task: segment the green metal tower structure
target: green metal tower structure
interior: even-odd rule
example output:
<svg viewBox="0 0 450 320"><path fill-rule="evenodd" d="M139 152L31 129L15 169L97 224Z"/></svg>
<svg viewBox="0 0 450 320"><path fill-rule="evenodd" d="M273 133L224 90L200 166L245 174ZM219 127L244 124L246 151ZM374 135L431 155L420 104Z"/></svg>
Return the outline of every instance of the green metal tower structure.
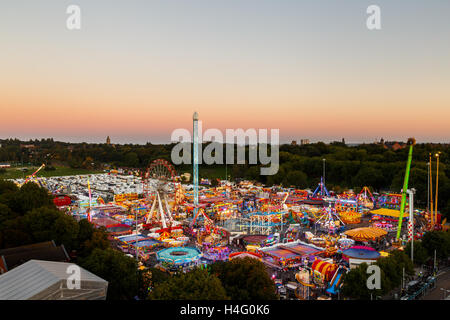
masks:
<svg viewBox="0 0 450 320"><path fill-rule="evenodd" d="M406 198L408 186L410 170L412 159L413 146L414 146L416 142L414 138L409 138L407 143L409 146L409 150L407 162L405 175L403 187L402 191L402 195L400 211L399 220L396 239L399 240L401 231L402 223L403 216L406 202Z"/></svg>

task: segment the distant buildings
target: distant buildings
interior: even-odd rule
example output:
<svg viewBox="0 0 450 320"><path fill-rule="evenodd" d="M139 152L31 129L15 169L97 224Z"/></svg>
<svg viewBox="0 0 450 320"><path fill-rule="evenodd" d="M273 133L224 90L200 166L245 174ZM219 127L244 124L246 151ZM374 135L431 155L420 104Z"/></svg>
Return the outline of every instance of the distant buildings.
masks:
<svg viewBox="0 0 450 320"><path fill-rule="evenodd" d="M106 143L108 145L112 144L111 143L111 141L109 136L107 136Z"/></svg>
<svg viewBox="0 0 450 320"><path fill-rule="evenodd" d="M297 145L297 141L293 140L291 143L292 146L296 146Z"/></svg>
<svg viewBox="0 0 450 320"><path fill-rule="evenodd" d="M34 149L35 147L35 145L31 144L20 144L20 148L30 149Z"/></svg>
<svg viewBox="0 0 450 320"><path fill-rule="evenodd" d="M300 142L301 145L306 145L310 144L310 140L308 139L301 139Z"/></svg>
<svg viewBox="0 0 450 320"><path fill-rule="evenodd" d="M385 139L381 138L379 142L377 144L381 145L386 149L394 151L396 151L404 148L408 145L404 142L399 142L395 141L389 142L383 140Z"/></svg>

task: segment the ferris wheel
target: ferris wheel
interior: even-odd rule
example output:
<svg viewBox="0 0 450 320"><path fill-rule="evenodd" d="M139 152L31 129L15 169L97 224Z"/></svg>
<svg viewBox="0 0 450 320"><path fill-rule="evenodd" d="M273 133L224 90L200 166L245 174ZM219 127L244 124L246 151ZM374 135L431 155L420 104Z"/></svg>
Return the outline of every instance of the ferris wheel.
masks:
<svg viewBox="0 0 450 320"><path fill-rule="evenodd" d="M167 228L168 223L172 224L173 220L170 207L167 200L169 193L175 189L176 182L175 179L176 173L174 168L168 161L161 159L157 159L152 162L142 175L143 187L143 192L144 196L149 202L153 199L152 205L149 214L148 212L146 223L148 224L152 221L160 222L163 228Z"/></svg>

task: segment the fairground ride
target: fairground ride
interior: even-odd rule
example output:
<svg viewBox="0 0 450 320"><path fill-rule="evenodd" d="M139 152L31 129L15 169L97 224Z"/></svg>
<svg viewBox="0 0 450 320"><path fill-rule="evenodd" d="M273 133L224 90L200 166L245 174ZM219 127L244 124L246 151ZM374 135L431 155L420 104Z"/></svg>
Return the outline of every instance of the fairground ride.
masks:
<svg viewBox="0 0 450 320"><path fill-rule="evenodd" d="M313 199L318 198L316 197L320 196L320 198L326 197L324 196L330 197L330 194L327 189L323 181L323 177L321 177L321 180L314 192L312 196Z"/></svg>
<svg viewBox="0 0 450 320"><path fill-rule="evenodd" d="M151 208L147 216L146 224L154 223L156 222L161 224L162 228L166 228L173 223L172 212L167 199L171 190L176 191L175 171L174 167L167 161L162 159L157 159L152 162L142 175L144 198L148 200L148 203L152 202Z"/></svg>
<svg viewBox="0 0 450 320"><path fill-rule="evenodd" d="M28 176L26 178L23 184L23 185L31 181L37 182L36 178L36 174L40 171L45 167L45 164L42 164L35 172Z"/></svg>
<svg viewBox="0 0 450 320"><path fill-rule="evenodd" d="M413 138L409 138L407 143L409 146L409 150L406 168L405 173L404 182L402 192L402 196L400 210L398 225L396 238L399 242L400 238L403 216L405 209L406 199L408 186L410 170L412 159L413 147L417 141Z"/></svg>
<svg viewBox="0 0 450 320"><path fill-rule="evenodd" d="M367 186L364 186L360 193L356 196L356 201L357 199L358 204L371 209L373 208L375 200L372 194Z"/></svg>

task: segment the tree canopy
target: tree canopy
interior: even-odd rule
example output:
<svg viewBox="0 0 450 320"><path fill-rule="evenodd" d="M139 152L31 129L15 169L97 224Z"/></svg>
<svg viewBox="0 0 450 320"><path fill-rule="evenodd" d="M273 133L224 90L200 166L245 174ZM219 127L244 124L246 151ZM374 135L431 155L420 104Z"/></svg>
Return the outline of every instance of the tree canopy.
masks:
<svg viewBox="0 0 450 320"><path fill-rule="evenodd" d="M422 241L423 246L427 251L429 257L434 257L434 253L436 250L436 257L440 259L447 259L450 255L450 233L446 232L438 231L434 231L432 232L428 232L423 236Z"/></svg>
<svg viewBox="0 0 450 320"><path fill-rule="evenodd" d="M168 280L155 285L153 290L149 295L149 299L156 300L227 300L228 298L226 292L219 279L216 275L208 273L207 270L197 268L187 273L182 273L174 276Z"/></svg>
<svg viewBox="0 0 450 320"><path fill-rule="evenodd" d="M137 264L135 260L118 251L109 248L105 250L95 248L90 255L85 258L79 259L78 263L84 268L109 282L108 287L107 299L110 300L132 299L138 294L138 279Z"/></svg>
<svg viewBox="0 0 450 320"><path fill-rule="evenodd" d="M344 277L343 281L342 294L345 296L356 299L370 299L372 294L372 297L381 296L400 286L404 268L406 275L414 275L414 269L413 264L404 251L396 250L391 252L389 256L378 259L375 265L380 266L381 276L380 280L381 284L381 289L369 289L366 282L371 274L367 273L368 264L364 263L360 264L359 266L349 271Z"/></svg>
<svg viewBox="0 0 450 320"><path fill-rule="evenodd" d="M210 266L211 273L215 274L220 279L227 294L232 300L266 300L277 299L275 284L270 278L263 263L256 259L248 258L244 258L242 259L235 259L224 262L216 262Z"/></svg>

